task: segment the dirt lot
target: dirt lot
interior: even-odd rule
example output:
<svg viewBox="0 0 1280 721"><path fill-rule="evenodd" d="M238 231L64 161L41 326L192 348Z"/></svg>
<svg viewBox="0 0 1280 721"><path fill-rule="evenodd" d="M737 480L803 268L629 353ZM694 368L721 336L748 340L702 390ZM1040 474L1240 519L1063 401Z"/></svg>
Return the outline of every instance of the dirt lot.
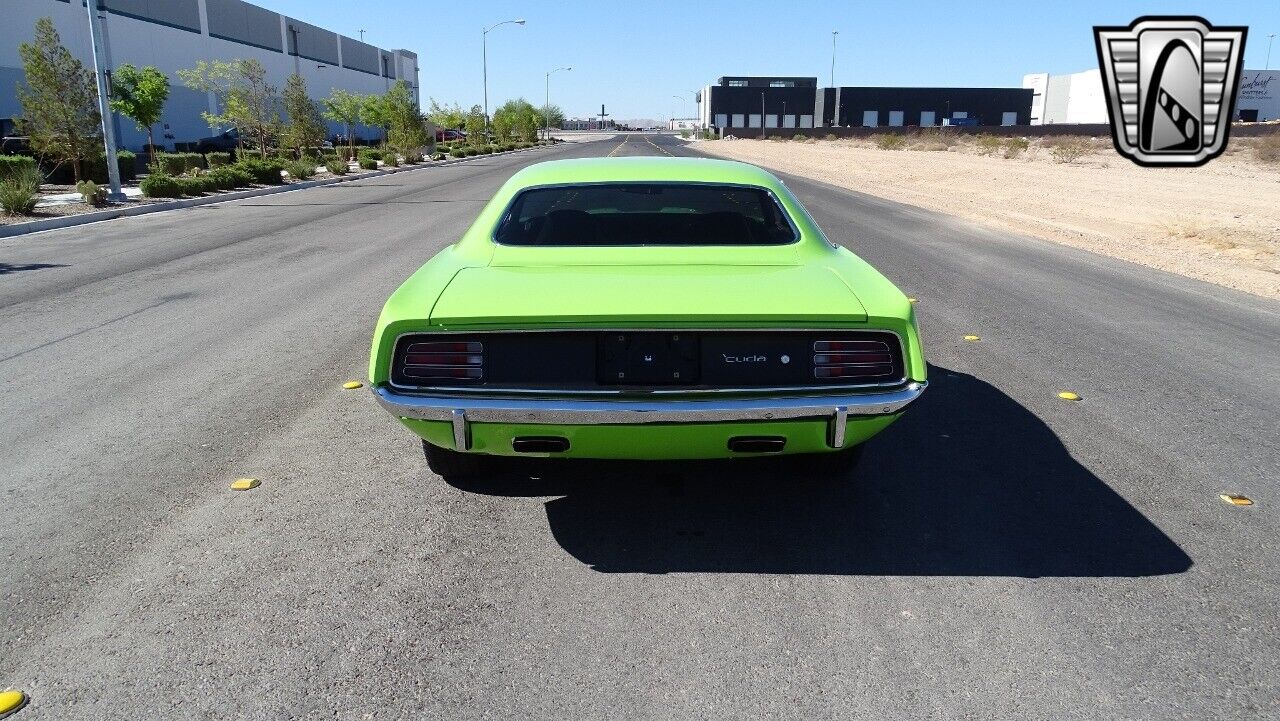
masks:
<svg viewBox="0 0 1280 721"><path fill-rule="evenodd" d="M1235 139L1225 155L1200 168L1151 169L1139 167L1118 155L1107 140L1076 138L1054 141L1033 140L1023 149L1019 141L926 134L922 136L894 136L897 140L717 141L696 143L699 150L958 216L997 228L1034 236L1267 297L1280 297L1280 162L1261 160L1257 139ZM902 146L886 150L881 144Z"/></svg>

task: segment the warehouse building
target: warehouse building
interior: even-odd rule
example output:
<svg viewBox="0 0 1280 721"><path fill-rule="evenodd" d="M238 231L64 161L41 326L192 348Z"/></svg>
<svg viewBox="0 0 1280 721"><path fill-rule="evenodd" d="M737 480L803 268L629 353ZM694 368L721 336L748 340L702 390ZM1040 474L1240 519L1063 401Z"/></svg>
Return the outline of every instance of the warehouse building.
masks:
<svg viewBox="0 0 1280 721"><path fill-rule="evenodd" d="M1030 123L1032 91L1019 88L933 88L855 87L819 88L815 77L722 77L713 85L705 87L698 97L702 124L729 133L736 129L797 129L831 127L926 127L953 124L984 125L1025 125Z"/></svg>
<svg viewBox="0 0 1280 721"><path fill-rule="evenodd" d="M1024 75L1023 87L1033 91L1031 118L1031 125L1065 124L1105 124L1109 122L1101 75L1098 68L1071 74L1056 74L1040 73Z"/></svg>
<svg viewBox="0 0 1280 721"><path fill-rule="evenodd" d="M200 115L202 111L217 112L214 97L183 87L176 71L193 67L201 60L257 59L266 68L268 81L281 89L292 72L303 76L313 97L318 100L337 88L360 93L383 93L395 80L405 80L416 100L419 96L417 55L407 50L386 50L240 0L97 0L101 9L106 67L153 65L170 77L171 90L161 123L155 127L156 144L171 147L215 134ZM4 21L0 28L0 120L21 114L15 87L24 80L18 44L31 41L38 18L51 17L64 45L89 67L93 67L88 16L82 0L4 0ZM116 136L121 146L141 150L147 136L128 118L114 117ZM376 137L377 130L362 128L357 133L367 138ZM335 135L343 129L334 123L330 132Z"/></svg>
<svg viewBox="0 0 1280 721"><path fill-rule="evenodd" d="M1108 124L1109 116L1100 71L1093 69L1071 74L1057 74L1039 73L1024 75L1023 87L1033 91L1031 124ZM1280 119L1280 71L1244 69L1241 74L1233 121L1256 122Z"/></svg>

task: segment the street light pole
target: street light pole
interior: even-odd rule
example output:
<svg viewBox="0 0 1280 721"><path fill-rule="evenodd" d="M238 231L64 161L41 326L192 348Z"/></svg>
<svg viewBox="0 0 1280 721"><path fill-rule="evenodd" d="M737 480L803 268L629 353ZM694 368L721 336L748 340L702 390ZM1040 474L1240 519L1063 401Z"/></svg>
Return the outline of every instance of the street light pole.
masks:
<svg viewBox="0 0 1280 721"><path fill-rule="evenodd" d="M549 130L549 117L548 112L550 107L549 94L549 84L550 76L554 73L562 70L567 71L572 71L572 67L562 67L550 71L546 73L546 92L543 111L544 119L544 139L550 139Z"/></svg>
<svg viewBox="0 0 1280 721"><path fill-rule="evenodd" d="M126 198L121 189L115 138L106 79L106 63L103 46L102 30L98 14L98 2L86 2L88 11L91 34L91 41L94 60L94 71L97 87L99 108L103 131L109 187L108 200L114 202L124 202Z"/></svg>
<svg viewBox="0 0 1280 721"><path fill-rule="evenodd" d="M675 123L676 119L675 114L673 114L671 126L670 130L676 130ZM672 97L683 103L683 96L673 94ZM678 110L679 104L676 107L676 114L678 114Z"/></svg>
<svg viewBox="0 0 1280 721"><path fill-rule="evenodd" d="M1268 35L1269 40L1268 45L1268 49L1266 59L1265 69L1268 70L1270 69L1270 61L1272 44L1276 35L1277 34L1273 33Z"/></svg>
<svg viewBox="0 0 1280 721"><path fill-rule="evenodd" d="M839 30L832 30L832 46L831 79L830 87L835 87L834 77L834 73L836 57L836 39L839 33Z"/></svg>
<svg viewBox="0 0 1280 721"><path fill-rule="evenodd" d="M482 35L482 52L484 95L484 127L486 138L488 137L489 123L487 96L487 34L494 29L506 24L513 24L524 25L526 21L523 19L516 19L501 22L484 29Z"/></svg>

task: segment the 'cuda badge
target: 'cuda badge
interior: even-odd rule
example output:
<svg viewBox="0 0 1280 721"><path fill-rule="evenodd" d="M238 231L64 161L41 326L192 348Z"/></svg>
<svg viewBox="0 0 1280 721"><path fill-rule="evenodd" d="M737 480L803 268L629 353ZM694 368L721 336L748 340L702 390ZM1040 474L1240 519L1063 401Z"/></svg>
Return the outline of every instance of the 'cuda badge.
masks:
<svg viewBox="0 0 1280 721"><path fill-rule="evenodd" d="M767 361L767 357L762 355L752 355L740 356L736 355L722 354L725 363L763 363Z"/></svg>

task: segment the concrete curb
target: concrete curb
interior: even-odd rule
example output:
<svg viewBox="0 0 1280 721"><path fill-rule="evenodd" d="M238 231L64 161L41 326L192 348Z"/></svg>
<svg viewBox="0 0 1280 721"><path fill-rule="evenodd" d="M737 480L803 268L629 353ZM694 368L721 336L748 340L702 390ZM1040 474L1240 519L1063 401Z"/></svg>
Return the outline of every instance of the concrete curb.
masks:
<svg viewBox="0 0 1280 721"><path fill-rule="evenodd" d="M391 168L355 175L349 175L225 193L214 195L160 202L137 206L112 209L14 224L0 225L0 239L121 218L263 196L379 177L397 173L463 164L485 158L540 150L549 146L536 147L441 161L432 161L422 164Z"/></svg>

